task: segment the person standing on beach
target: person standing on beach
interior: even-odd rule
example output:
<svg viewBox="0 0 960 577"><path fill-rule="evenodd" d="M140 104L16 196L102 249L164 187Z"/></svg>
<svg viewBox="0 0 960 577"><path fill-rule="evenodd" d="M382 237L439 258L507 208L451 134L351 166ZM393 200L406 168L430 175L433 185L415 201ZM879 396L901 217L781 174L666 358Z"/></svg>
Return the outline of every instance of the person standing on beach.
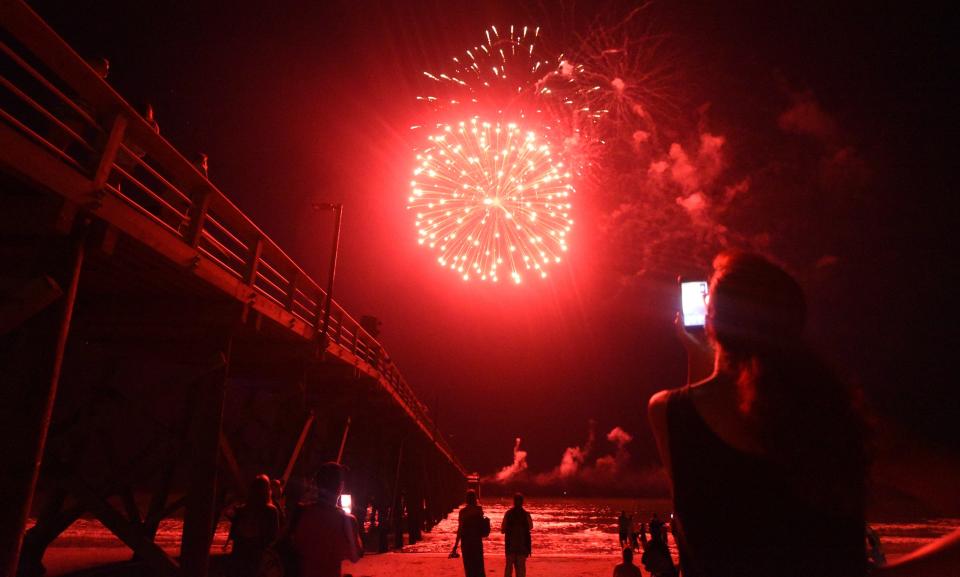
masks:
<svg viewBox="0 0 960 577"><path fill-rule="evenodd" d="M623 562L615 567L613 573L613 577L642 577L642 571L633 563L634 553L631 547L624 547L622 553Z"/></svg>
<svg viewBox="0 0 960 577"><path fill-rule="evenodd" d="M515 568L517 577L526 577L526 559L532 553L532 543L531 532L533 525L532 516L523 508L524 496L520 493L516 493L514 497L514 507L507 511L504 515L500 531L505 535L505 548L506 560L505 577L511 577Z"/></svg>
<svg viewBox="0 0 960 577"><path fill-rule="evenodd" d="M301 508L296 516L295 526L292 530L293 543L301 568L300 577L341 577L341 563L345 558L356 563L363 554L363 545L359 535L359 527L355 517L345 512L336 505L343 488L343 469L338 463L329 462L320 466L316 476L316 484L318 493L317 502Z"/></svg>
<svg viewBox="0 0 960 577"><path fill-rule="evenodd" d="M677 569L673 562L672 558L665 539L656 539L652 537L648 540L642 526L640 536L640 542L643 552L640 559L641 563L650 573L651 577L678 577Z"/></svg>
<svg viewBox="0 0 960 577"><path fill-rule="evenodd" d="M482 508L478 503L478 498L475 490L468 490L466 494L466 505L458 511L458 527L455 542L450 556L455 558L458 544L462 544L462 558L466 577L484 577L485 573L484 565L482 539L489 531L488 520L484 517Z"/></svg>
<svg viewBox="0 0 960 577"><path fill-rule="evenodd" d="M629 544L630 535L632 528L632 518L623 510L622 510L618 519L619 545L621 549Z"/></svg>
<svg viewBox="0 0 960 577"><path fill-rule="evenodd" d="M256 575L265 551L277 536L280 525L278 509L270 501L270 481L266 475L257 475L251 484L246 503L237 510L233 517L227 541L234 543L228 566L228 573L233 577L244 577Z"/></svg>
<svg viewBox="0 0 960 577"><path fill-rule="evenodd" d="M663 521L659 519L658 514L654 512L649 523L650 536L651 540L661 540L666 541L663 538L663 529L664 525Z"/></svg>

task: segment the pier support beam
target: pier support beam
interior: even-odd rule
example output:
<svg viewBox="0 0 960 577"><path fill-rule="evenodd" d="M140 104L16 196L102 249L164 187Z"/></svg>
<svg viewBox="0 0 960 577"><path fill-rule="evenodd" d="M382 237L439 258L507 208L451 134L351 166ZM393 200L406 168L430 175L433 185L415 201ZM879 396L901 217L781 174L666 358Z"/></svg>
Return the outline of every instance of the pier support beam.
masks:
<svg viewBox="0 0 960 577"><path fill-rule="evenodd" d="M217 476L226 382L230 352L229 340L224 348L221 366L204 377L197 384L198 389L187 458L190 466L188 492L186 496L184 521L181 545L181 568L183 577L206 577L214 526L216 522Z"/></svg>
<svg viewBox="0 0 960 577"><path fill-rule="evenodd" d="M86 231L85 226L70 239L71 246L65 251L69 256L63 264L59 285L65 289L58 306L49 306L0 337L0 373L3 379L4 398L0 406L0 452L4 457L4 474L0 476L0 492L7 506L0 508L0 575L15 575L25 527L31 506L50 423L71 322L80 274L83 265Z"/></svg>

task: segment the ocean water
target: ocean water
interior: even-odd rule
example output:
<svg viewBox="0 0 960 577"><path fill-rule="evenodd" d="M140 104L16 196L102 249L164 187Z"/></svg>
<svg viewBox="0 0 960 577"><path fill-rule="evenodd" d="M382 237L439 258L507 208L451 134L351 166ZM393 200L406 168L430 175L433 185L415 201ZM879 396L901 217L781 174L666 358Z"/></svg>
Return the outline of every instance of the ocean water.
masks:
<svg viewBox="0 0 960 577"><path fill-rule="evenodd" d="M653 513L657 512L661 520L670 521L670 502L665 500L633 499L528 498L524 506L531 514L534 524L532 534L533 554L540 556L605 556L616 555L619 548L617 519L621 510L628 511L638 529L640 522L648 523ZM905 522L872 522L872 526L880 536L882 546L889 562L960 527L960 518L934 518ZM455 539L456 527L456 513L452 513L428 533L424 533L423 541L403 548L403 552L420 553L448 553ZM488 498L481 500L485 515L491 519L492 533L484 543L485 554L502 556L504 548L503 536L499 531L503 515L512 505L511 498ZM668 544L676 560L677 553L672 535L668 535Z"/></svg>
<svg viewBox="0 0 960 577"><path fill-rule="evenodd" d="M530 496L525 504L534 521L532 536L534 556L615 556L618 550L617 517L622 509L632 515L636 524L649 521L653 512L657 512L661 519L669 521L671 504L667 500L630 499L538 498ZM900 522L875 522L871 524L878 533L887 558L891 561L960 527L960 518L932 518ZM98 522L91 519L80 519L53 543L51 547L124 548L123 544ZM451 548L456 534L456 511L429 531L421 542L403 547L405 553L447 554ZM483 542L486 555L503 555L503 536L499 531L503 515L512 505L512 498L485 498L480 501L485 513L491 519L492 531L490 537ZM182 519L167 519L161 523L157 537L158 544L173 555L178 553ZM225 542L229 526L226 521L218 526L212 549L219 550ZM668 544L676 557L676 548L671 535Z"/></svg>
<svg viewBox="0 0 960 577"><path fill-rule="evenodd" d="M634 517L638 528L640 522L648 522L655 510L662 520L669 519L670 501L645 499L599 499L559 498L539 499L531 497L526 500L524 506L531 514L534 526L532 532L533 554L552 556L608 556L619 551L617 520L621 510L625 510ZM455 538L457 524L455 511L425 535L423 541L404 547L403 552L432 553L449 553ZM502 555L504 551L504 537L499 531L504 513L512 506L512 498L487 498L481 500L485 515L491 520L492 532L483 544L486 554ZM671 536L669 543L675 553L675 547Z"/></svg>

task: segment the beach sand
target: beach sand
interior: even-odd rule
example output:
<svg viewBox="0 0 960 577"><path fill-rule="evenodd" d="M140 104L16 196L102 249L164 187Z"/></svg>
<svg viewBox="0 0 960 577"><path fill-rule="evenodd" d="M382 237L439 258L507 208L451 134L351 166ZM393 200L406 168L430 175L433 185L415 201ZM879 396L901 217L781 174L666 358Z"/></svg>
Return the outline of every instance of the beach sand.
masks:
<svg viewBox="0 0 960 577"><path fill-rule="evenodd" d="M142 566L129 564L130 551L122 547L97 548L81 547L55 547L50 549L44 560L49 577L122 577L140 575ZM343 574L355 577L463 577L462 559L450 559L441 554L392 552L382 554L368 555L355 564L343 562ZM527 567L529 576L574 577L608 577L619 560L615 555L610 557L556 556L534 556L528 559ZM486 560L486 575L503 575L504 561L502 557L487 555ZM220 555L213 558L211 575L218 574Z"/></svg>
<svg viewBox="0 0 960 577"><path fill-rule="evenodd" d="M365 557L356 564L343 563L343 575L351 574L355 577L409 577L420 576L443 577L463 577L463 568L461 559L449 559L445 555L429 554L389 553ZM527 563L527 571L529 576L576 577L607 577L612 574L613 568L620 560L616 555L608 558L598 557L558 556L531 556ZM486 575L504 575L504 558L487 556L485 560Z"/></svg>

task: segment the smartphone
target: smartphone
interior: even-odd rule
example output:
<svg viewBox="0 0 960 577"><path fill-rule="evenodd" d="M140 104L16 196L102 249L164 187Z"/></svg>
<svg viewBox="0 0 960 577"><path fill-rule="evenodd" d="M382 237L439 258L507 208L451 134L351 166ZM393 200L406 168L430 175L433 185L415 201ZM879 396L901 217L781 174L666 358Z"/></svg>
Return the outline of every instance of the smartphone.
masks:
<svg viewBox="0 0 960 577"><path fill-rule="evenodd" d="M684 327L704 327L707 309L708 293L708 283L705 281L691 281L687 282L681 282L681 301Z"/></svg>

